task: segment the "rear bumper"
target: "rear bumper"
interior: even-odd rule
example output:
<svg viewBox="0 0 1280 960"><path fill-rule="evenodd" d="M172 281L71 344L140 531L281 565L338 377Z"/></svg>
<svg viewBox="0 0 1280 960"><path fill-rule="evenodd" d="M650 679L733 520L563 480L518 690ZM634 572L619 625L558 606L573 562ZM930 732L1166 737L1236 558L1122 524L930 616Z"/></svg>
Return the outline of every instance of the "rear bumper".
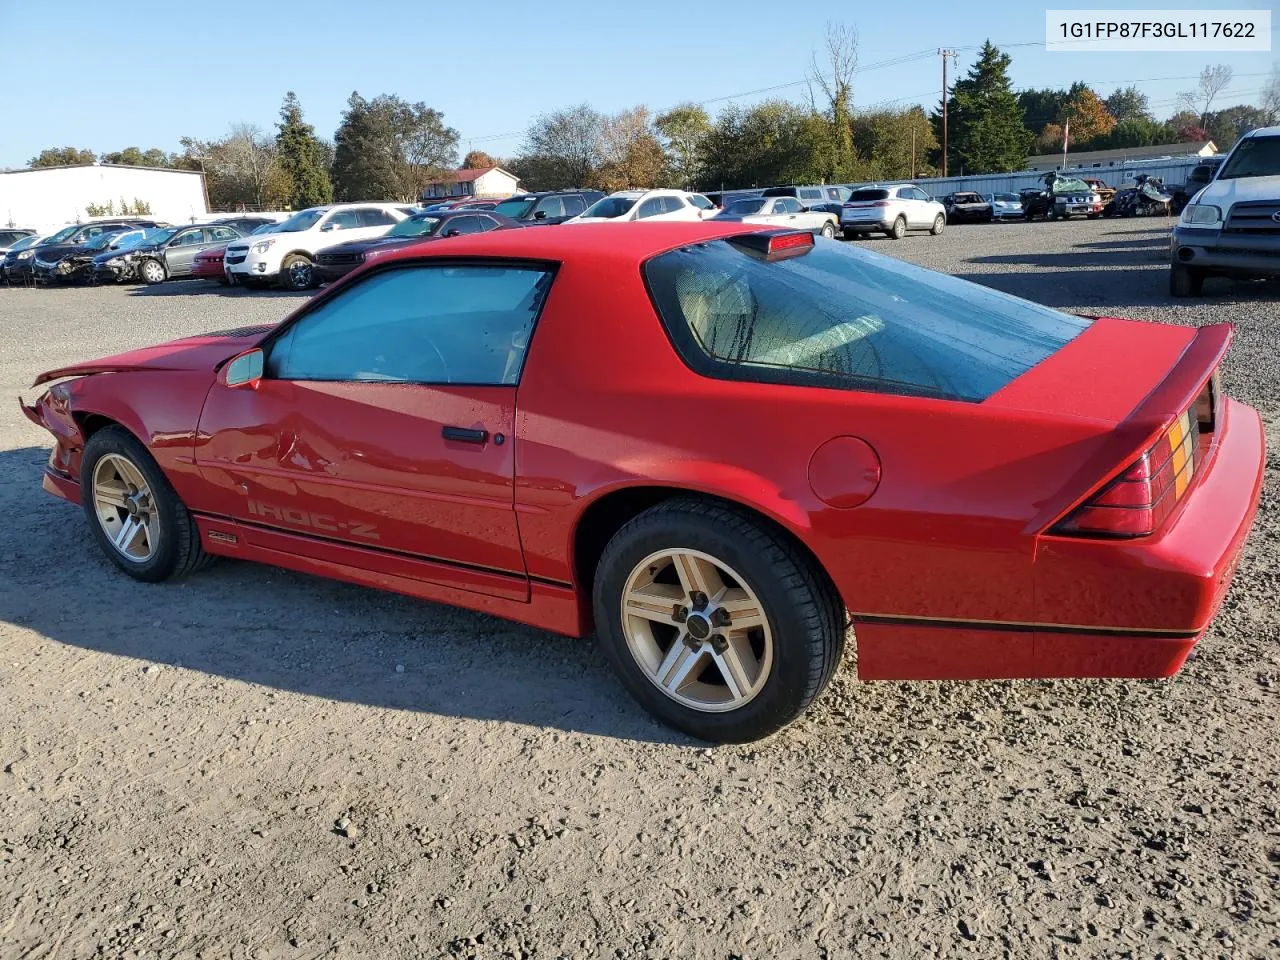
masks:
<svg viewBox="0 0 1280 960"><path fill-rule="evenodd" d="M1176 674L1195 644L1207 632L1229 588L1257 510L1265 463L1264 434L1256 411L1231 400L1223 400L1215 448L1179 515L1168 529L1151 537L1122 541L1042 536L1035 561L1035 605L1038 623L913 622L876 619L861 623L855 618L860 676L866 679L1117 678L1158 678Z"/></svg>

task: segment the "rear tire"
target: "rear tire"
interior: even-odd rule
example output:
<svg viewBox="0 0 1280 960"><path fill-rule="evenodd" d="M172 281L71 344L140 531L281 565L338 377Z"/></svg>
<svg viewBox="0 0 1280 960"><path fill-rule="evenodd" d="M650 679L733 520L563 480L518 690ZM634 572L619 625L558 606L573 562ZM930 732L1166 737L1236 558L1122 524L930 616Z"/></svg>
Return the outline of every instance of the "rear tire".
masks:
<svg viewBox="0 0 1280 960"><path fill-rule="evenodd" d="M1175 262L1171 267L1169 279L1169 285L1170 295L1175 298L1188 298L1200 295L1205 277L1203 271Z"/></svg>
<svg viewBox="0 0 1280 960"><path fill-rule="evenodd" d="M603 651L631 696L663 722L694 737L715 742L744 742L768 736L797 718L821 694L841 660L845 631L844 609L838 595L821 571L790 543L745 512L703 500L681 498L661 503L627 522L607 544L595 573L593 603L597 635ZM713 572L707 579L677 570L677 557L692 558L699 570ZM684 583L705 581L716 596L690 596ZM756 626L734 627L732 619L747 616L746 610L759 610ZM659 596L656 607L623 602L647 592ZM729 661L747 666L731 684L725 675ZM669 594L673 614L664 613Z"/></svg>
<svg viewBox="0 0 1280 960"><path fill-rule="evenodd" d="M930 231L931 235L937 236L943 232L946 223L944 215L940 214L936 216Z"/></svg>
<svg viewBox="0 0 1280 960"><path fill-rule="evenodd" d="M894 222L890 229L885 234L890 238L896 240L902 239L906 235L907 227L905 217L899 216Z"/></svg>
<svg viewBox="0 0 1280 960"><path fill-rule="evenodd" d="M123 427L107 426L92 435L83 450L81 469L82 504L92 532L109 560L131 577L146 583L181 577L207 566L213 558L203 548L195 522L144 445ZM114 504L110 501L122 498L125 505Z"/></svg>

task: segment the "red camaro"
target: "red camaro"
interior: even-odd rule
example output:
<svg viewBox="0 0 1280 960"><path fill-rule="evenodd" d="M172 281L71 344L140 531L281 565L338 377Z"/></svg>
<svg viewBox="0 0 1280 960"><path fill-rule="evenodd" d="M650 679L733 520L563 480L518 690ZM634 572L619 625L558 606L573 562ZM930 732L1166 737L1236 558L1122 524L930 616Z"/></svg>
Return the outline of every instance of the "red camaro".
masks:
<svg viewBox="0 0 1280 960"><path fill-rule="evenodd" d="M1068 315L866 250L802 234L707 222L491 232L390 252L333 285L274 327L218 332L44 373L36 383L56 382L25 413L55 435L44 487L83 506L94 535L117 566L152 582L193 572L213 554L256 560L479 610L574 636L596 634L627 690L663 720L707 740L749 740L779 729L815 700L840 662L848 623L853 623L862 678L1157 677L1175 673L1220 606L1257 506L1265 451L1258 414L1221 394L1215 373L1231 341L1231 326L1188 327Z"/></svg>

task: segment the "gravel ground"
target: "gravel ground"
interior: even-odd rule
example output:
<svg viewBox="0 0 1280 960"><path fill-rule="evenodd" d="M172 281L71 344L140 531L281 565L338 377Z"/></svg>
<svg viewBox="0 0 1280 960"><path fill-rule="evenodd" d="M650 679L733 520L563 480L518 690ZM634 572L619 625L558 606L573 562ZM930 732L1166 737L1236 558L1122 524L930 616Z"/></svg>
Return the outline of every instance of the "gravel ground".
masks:
<svg viewBox="0 0 1280 960"><path fill-rule="evenodd" d="M0 706L0 958L37 958L662 957L1274 958L1280 954L1278 785L1280 462L1270 455L1264 501L1238 577L1216 626L1178 678L1163 682L857 683L850 663L804 720L761 745L708 749L656 725L625 696L593 646L459 611L254 565L225 563L179 586L143 586L114 573L90 542L81 514L38 488L49 439L8 404L0 424ZM1280 448L1277 288L1210 280L1204 299L1175 304L1166 298L1165 223L1080 222L952 228L940 236L863 244L1066 309L1195 324L1231 318L1240 328L1223 376L1230 392L1262 410L1272 450ZM0 290L0 391L13 397L42 369L175 336L279 318L299 301L187 281L150 289Z"/></svg>

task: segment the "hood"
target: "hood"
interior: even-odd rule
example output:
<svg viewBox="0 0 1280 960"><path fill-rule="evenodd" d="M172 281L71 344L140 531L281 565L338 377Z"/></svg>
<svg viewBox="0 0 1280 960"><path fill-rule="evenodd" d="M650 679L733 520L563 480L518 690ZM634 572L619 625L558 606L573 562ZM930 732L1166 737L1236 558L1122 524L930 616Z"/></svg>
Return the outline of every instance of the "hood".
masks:
<svg viewBox="0 0 1280 960"><path fill-rule="evenodd" d="M64 378L104 373L146 371L206 371L212 374L221 364L259 343L275 324L245 327L199 335L48 371L39 375L33 383L33 387Z"/></svg>
<svg viewBox="0 0 1280 960"><path fill-rule="evenodd" d="M126 257L135 254L141 250L151 248L137 247L133 247L123 250L110 250L99 253L91 258L95 264L104 264L113 259L120 257Z"/></svg>
<svg viewBox="0 0 1280 960"><path fill-rule="evenodd" d="M47 263L54 263L66 257L91 253L84 245L76 244L58 244L54 245L34 248L36 258Z"/></svg>
<svg viewBox="0 0 1280 960"><path fill-rule="evenodd" d="M1275 200L1277 210L1280 210L1280 175L1267 177L1253 177L1213 181L1205 187L1197 202L1210 203L1226 209L1237 202Z"/></svg>

